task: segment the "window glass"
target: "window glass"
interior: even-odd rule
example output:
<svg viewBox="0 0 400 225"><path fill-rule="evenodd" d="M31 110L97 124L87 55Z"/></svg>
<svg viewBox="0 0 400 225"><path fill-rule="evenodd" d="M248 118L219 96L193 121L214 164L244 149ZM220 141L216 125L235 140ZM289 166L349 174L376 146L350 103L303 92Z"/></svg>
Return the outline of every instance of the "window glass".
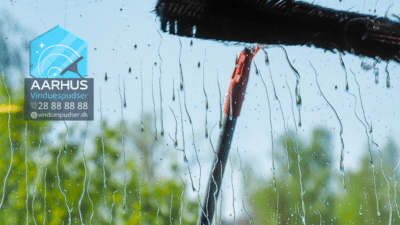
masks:
<svg viewBox="0 0 400 225"><path fill-rule="evenodd" d="M193 37L182 37L162 31L160 19L155 12L157 1L38 1L13 0L0 3L0 76L0 224L197 224L200 215L207 214L202 208L207 204L207 187L213 182L211 172L216 166L216 153L227 115L222 112L225 99L229 99L228 87L239 56L245 47L255 48L258 44L201 39ZM398 104L400 83L398 62L385 60L315 47L311 45L262 45L252 62L244 101L233 132L232 140L214 212L213 224L395 224L400 220L398 178L400 125ZM25 106L32 107L27 100L24 79L32 77L32 41L58 26L87 42L87 59L80 61L76 58L68 64L71 72L74 62L78 72L83 61L87 66L87 78L93 79L93 120L24 120ZM390 0L339 1L329 0L309 3L332 9L385 17L398 24L400 4ZM398 39L394 38L391 44L398 45Z"/></svg>

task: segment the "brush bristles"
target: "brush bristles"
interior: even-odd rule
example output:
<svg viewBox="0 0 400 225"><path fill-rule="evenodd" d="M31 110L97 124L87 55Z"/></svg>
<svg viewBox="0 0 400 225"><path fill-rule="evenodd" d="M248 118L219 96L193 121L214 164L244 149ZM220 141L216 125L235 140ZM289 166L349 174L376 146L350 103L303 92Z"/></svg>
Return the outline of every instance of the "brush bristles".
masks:
<svg viewBox="0 0 400 225"><path fill-rule="evenodd" d="M159 0L156 7L156 13L161 18L161 31L181 36L215 40L265 44L304 45L313 45L317 47L332 51L336 49L370 57L378 57L386 60L397 59L393 56L400 56L400 33L399 24L384 18L377 18L373 16L334 10L302 2L261 0ZM354 20L362 27L366 27L366 31L357 27L354 32L345 29L352 26ZM370 24L378 25L378 29L370 29ZM370 32L370 36L363 34ZM364 33L356 33L359 31Z"/></svg>

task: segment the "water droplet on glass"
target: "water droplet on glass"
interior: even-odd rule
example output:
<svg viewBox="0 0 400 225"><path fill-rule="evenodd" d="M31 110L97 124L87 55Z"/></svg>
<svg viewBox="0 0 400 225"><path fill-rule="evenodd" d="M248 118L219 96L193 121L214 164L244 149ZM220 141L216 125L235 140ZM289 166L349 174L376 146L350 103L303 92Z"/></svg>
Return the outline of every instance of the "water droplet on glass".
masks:
<svg viewBox="0 0 400 225"><path fill-rule="evenodd" d="M377 85L379 82L379 69L378 68L374 68L375 82Z"/></svg>
<svg viewBox="0 0 400 225"><path fill-rule="evenodd" d="M366 71L368 71L372 69L373 67L372 62L368 62L370 61L365 59L361 62L361 68Z"/></svg>

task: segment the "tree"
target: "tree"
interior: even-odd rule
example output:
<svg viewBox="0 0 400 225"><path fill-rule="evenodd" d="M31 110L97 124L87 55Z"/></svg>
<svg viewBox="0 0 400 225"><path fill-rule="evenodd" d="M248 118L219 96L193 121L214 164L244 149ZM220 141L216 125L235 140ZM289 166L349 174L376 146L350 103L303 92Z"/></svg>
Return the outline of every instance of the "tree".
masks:
<svg viewBox="0 0 400 225"><path fill-rule="evenodd" d="M397 146L393 145L395 141L389 140L385 147L380 149L372 148L374 165L370 164L368 145L365 150L361 161L359 170L346 172L345 177L346 189L343 188L343 175L333 168L331 160L332 154L331 135L326 129L316 128L313 133L311 144L307 146L301 142L297 143L301 161L299 165L296 150L297 145L293 134L283 136L279 142L282 151L287 145L291 171L291 175L287 168L287 158L283 155L286 151L276 154L276 177L282 177L277 182L277 187L275 191L271 177L255 187L253 193L248 199L253 211L253 224L303 224L302 218L308 224L370 224L379 223L388 224L390 219L393 224L399 217L396 197L399 193L396 180L398 160ZM300 178L299 167L300 166L302 176ZM301 188L304 194L302 199ZM302 207L304 202L304 213Z"/></svg>
<svg viewBox="0 0 400 225"><path fill-rule="evenodd" d="M361 161L361 167L358 171L349 173L346 180L348 181L348 191L344 193L337 198L337 205L340 206L335 208L335 214L338 218L339 224L364 224L375 223L390 224L389 221L395 224L399 217L396 197L399 193L397 186L396 176L400 174L395 170L398 162L398 154L397 147L392 140L389 140L384 148L382 148L382 160L378 149L373 148L373 164L370 164L369 155L365 153ZM367 153L369 146L366 146Z"/></svg>
<svg viewBox="0 0 400 225"><path fill-rule="evenodd" d="M300 140L297 144L294 133L280 138L281 154L276 154L276 177L282 177L282 179L278 179L275 191L271 178L258 187L249 198L249 203L252 207L254 216L253 224L302 224L303 216L308 224L319 224L322 217L322 222L328 222L328 218L333 218L333 206L334 194L330 187L334 175L331 171L331 161L332 155L331 140L331 136L329 132L321 128L316 128L313 133L311 144L307 146ZM287 156L281 155L287 151L290 164L290 173L287 168ZM300 163L298 156L298 152L300 155ZM303 189L303 196L300 194ZM299 166L301 170L301 176L300 174Z"/></svg>
<svg viewBox="0 0 400 225"><path fill-rule="evenodd" d="M52 133L56 123L48 121L39 122L35 121L25 122L23 116L23 99L19 93L9 86L5 89L6 81L0 84L1 96L8 96L7 89L12 103L21 107L19 111L0 113L0 145L1 149L0 166L0 177L7 178L0 181L1 189L5 187L0 196L4 195L4 200L0 210L0 224L19 224L30 223L67 224L84 222L86 224L118 224L122 223L137 224L180 224L195 224L198 204L186 198L184 194L185 183L181 180L165 179L159 181L143 178L155 171L156 167L152 155L162 143L162 139L155 140L151 127L152 121L149 115L145 116L146 132L140 133L140 124L131 124L121 121L114 126L110 126L106 121L102 121L102 129L92 135L87 135L87 130L83 127L76 123L65 128L62 122L57 123L59 128L64 129L58 137L59 142L53 142ZM130 155L124 159L121 126L124 122L125 149ZM124 195L125 189L125 170L127 175L126 182L126 199ZM139 159L147 156L145 162ZM177 166L171 165L175 171ZM13 160L11 164L11 154Z"/></svg>

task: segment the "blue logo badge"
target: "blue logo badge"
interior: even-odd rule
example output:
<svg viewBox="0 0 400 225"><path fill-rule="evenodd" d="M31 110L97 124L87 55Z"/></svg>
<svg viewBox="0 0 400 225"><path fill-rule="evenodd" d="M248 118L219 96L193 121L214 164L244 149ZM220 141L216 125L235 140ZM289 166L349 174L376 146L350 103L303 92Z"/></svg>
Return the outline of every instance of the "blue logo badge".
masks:
<svg viewBox="0 0 400 225"><path fill-rule="evenodd" d="M30 75L35 78L83 78L88 75L87 58L87 52L88 42L84 40L60 26L57 26L36 38L29 43L30 47Z"/></svg>

